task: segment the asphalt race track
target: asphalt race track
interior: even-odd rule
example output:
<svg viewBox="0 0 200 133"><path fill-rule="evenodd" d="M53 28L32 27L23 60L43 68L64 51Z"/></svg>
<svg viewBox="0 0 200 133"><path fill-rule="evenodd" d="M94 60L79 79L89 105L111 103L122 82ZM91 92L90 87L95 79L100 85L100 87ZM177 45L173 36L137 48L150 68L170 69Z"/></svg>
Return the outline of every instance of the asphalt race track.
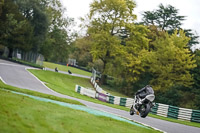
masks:
<svg viewBox="0 0 200 133"><path fill-rule="evenodd" d="M188 126L176 123L166 121L149 117L143 118L140 117L135 115L130 117L129 112L113 108L107 106L94 103L71 97L64 95L58 93L53 91L47 87L33 75L25 69L32 67L29 67L11 62L3 60L0 59L0 77L6 84L21 88L37 91L42 93L49 94L60 97L65 98L71 99L79 101L89 107L95 109L107 112L118 115L119 116L130 119L137 122L145 124L157 129L161 130L165 132L174 133L200 133L200 128Z"/></svg>

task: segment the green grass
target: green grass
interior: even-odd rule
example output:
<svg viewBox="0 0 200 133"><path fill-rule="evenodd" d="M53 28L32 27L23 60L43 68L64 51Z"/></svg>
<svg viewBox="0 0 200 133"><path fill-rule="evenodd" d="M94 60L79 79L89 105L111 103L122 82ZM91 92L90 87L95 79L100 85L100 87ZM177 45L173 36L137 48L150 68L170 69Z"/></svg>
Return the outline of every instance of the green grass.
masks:
<svg viewBox="0 0 200 133"><path fill-rule="evenodd" d="M90 79L86 79L84 78L67 75L65 74L48 71L38 70L29 69L30 72L32 73L42 81L45 82L48 87L57 92L70 96L74 97L88 101L105 105L116 108L128 111L129 109L122 106L111 104L100 101L96 99L81 95L79 93L75 92L75 85L79 85L86 88L93 88L92 84L90 83Z"/></svg>
<svg viewBox="0 0 200 133"><path fill-rule="evenodd" d="M85 112L71 109L69 108L60 106L55 104L38 101L25 96L15 94L6 91L0 90L0 122L0 132L20 132L25 133L30 132L50 133L48 132L63 133L92 133L97 132L104 133L102 132L111 133L118 133L122 132L131 133L135 132L142 133L159 132L152 129L147 129L132 125L128 123L115 120L110 118L104 117L95 116Z"/></svg>
<svg viewBox="0 0 200 133"><path fill-rule="evenodd" d="M107 86L104 85L100 87L104 88L102 89L114 96L125 97L123 98L127 98L129 97L125 95L112 88L108 86Z"/></svg>
<svg viewBox="0 0 200 133"><path fill-rule="evenodd" d="M123 107L124 106L115 105L103 102L96 99L91 98L86 96L80 95L79 93L75 92L75 85L77 84L79 85L87 88L88 86L90 89L91 85L89 79L86 79L72 76L59 73L52 72L48 71L36 70L28 70L38 77L42 81L47 83L46 85L50 88L60 93L64 94L81 99L88 101L105 105L115 108L127 111L129 111L129 108ZM200 127L200 123L191 122L178 120L170 118L167 118L155 115L150 114L149 116L161 119L178 123L191 126ZM109 93L114 94L111 89L110 91L112 91Z"/></svg>
<svg viewBox="0 0 200 133"><path fill-rule="evenodd" d="M15 91L19 92L24 93L35 96L46 98L54 100L68 103L72 104L83 105L83 104L77 101L64 98L62 98L51 95L46 94L33 91L25 89L23 89L19 88L4 84L0 79L0 88L9 90L14 91Z"/></svg>
<svg viewBox="0 0 200 133"><path fill-rule="evenodd" d="M82 75L90 76L93 74L79 69L78 69L68 66L68 67L66 66L53 63L47 62L43 62L43 66L48 68L55 69L57 66L58 70L64 71L68 71L68 69L74 73ZM122 97L127 97L127 96L120 93L107 86L101 86L103 89L112 95Z"/></svg>
<svg viewBox="0 0 200 133"><path fill-rule="evenodd" d="M200 129L200 123L193 122L181 120L174 119L172 118L168 118L156 115L150 113L148 116L159 119L162 119L163 120L172 122L186 125L190 126L199 127Z"/></svg>
<svg viewBox="0 0 200 133"><path fill-rule="evenodd" d="M92 73L81 70L73 67L67 66L69 67L62 65L56 64L48 62L43 62L43 66L48 68L55 69L57 66L58 70L62 71L66 71L66 73L69 69L72 73L88 76L91 76L92 74Z"/></svg>

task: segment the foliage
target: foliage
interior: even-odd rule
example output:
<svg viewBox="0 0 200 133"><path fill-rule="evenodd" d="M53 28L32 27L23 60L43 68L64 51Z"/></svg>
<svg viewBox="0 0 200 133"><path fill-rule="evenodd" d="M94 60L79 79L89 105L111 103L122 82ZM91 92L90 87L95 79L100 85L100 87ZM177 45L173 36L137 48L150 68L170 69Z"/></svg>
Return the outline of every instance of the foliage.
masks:
<svg viewBox="0 0 200 133"><path fill-rule="evenodd" d="M194 74L194 83L195 81L194 87L198 89L200 89L200 50L196 50L194 53L194 57L195 55L194 59L196 60L197 67L192 70L192 74Z"/></svg>
<svg viewBox="0 0 200 133"><path fill-rule="evenodd" d="M169 100L169 104L174 102L177 105L182 105L181 101L175 102L175 98L170 101L170 95L173 93L181 93L179 94L171 96L185 99L181 96L186 96L193 95L194 92L188 93L191 88L196 81L192 79L194 74L190 72L197 66L194 57L187 45L195 42L197 38L195 38L189 29L188 32L181 30L182 21L185 19L185 16L180 16L177 9L170 5L165 7L161 4L158 10L151 12L145 12L143 21L147 26L135 23L136 15L134 15L133 10L135 7L135 3L131 0L130 1L124 0L94 0L90 7L90 14L84 19L85 25L88 28L86 36L75 42L78 44L75 48L77 53L81 54L80 58L85 57L83 53L87 53L92 56L93 62L100 61L103 63L101 80L102 80L104 84L108 84L124 94L131 96L135 93L135 91L143 87L148 84L152 85L155 90L155 94L160 93L158 94L166 93L162 95L160 101L165 101ZM190 99L187 103L186 107L195 99ZM108 77L113 77L114 80L109 80L105 82ZM184 88L188 88L185 93L184 92ZM91 62L89 66L93 66ZM191 107L195 107L192 104ZM196 99L198 99L197 95Z"/></svg>
<svg viewBox="0 0 200 133"><path fill-rule="evenodd" d="M25 51L30 50L32 46L31 41L32 41L33 31L30 22L27 21L18 11L17 5L16 5L10 0L6 0L2 8L2 13L0 17L0 43L6 46L10 49L20 48L21 49Z"/></svg>
<svg viewBox="0 0 200 133"><path fill-rule="evenodd" d="M18 7L18 12L23 15L26 19L28 21L29 21L33 29L33 34L32 43L33 45L32 50L36 52L39 52L41 44L44 43L47 31L49 24L48 18L46 14L46 8L48 5L46 4L48 3L43 0L29 0L25 1L17 0L13 0L13 1Z"/></svg>
<svg viewBox="0 0 200 133"><path fill-rule="evenodd" d="M158 91L156 97L156 102L166 104L168 105L179 106L181 102L181 95L177 89L178 88L172 87L171 89L163 92L164 91Z"/></svg>
<svg viewBox="0 0 200 133"><path fill-rule="evenodd" d="M145 26L139 25L134 25L132 24L127 26L128 31L130 31L129 34L130 34L128 38L126 40L126 46L120 49L125 50L123 51L118 50L123 58L123 59L121 62L120 67L124 67L123 72L122 72L125 77L122 78L124 78L129 82L133 82L138 81L141 74L141 73L145 72L146 61L146 55L147 57L149 53L148 49L149 49L148 43L149 45L149 39L147 39L147 33L149 32Z"/></svg>
<svg viewBox="0 0 200 133"><path fill-rule="evenodd" d="M126 45L128 46L132 45L131 41L133 41L134 35L134 33L138 37L143 40L142 41L138 39L135 41L133 45L139 45L144 40L143 36L139 37L139 32L134 32L134 30L141 30L142 32L143 28L142 27L133 25L132 24L136 18L136 14L133 14L133 10L135 7L135 3L131 0L104 0L100 1L94 0L94 1L90 6L90 14L89 16L90 20L90 24L88 27L88 33L91 37L92 45L91 49L91 53L94 61L95 60L101 59L104 64L103 63L103 67L102 74L103 72L102 80L107 77L103 75L105 74L114 75L116 76L124 70L126 69L127 65L121 60L133 60L127 57L129 53L127 51L126 53L126 48L122 45Z"/></svg>
<svg viewBox="0 0 200 133"><path fill-rule="evenodd" d="M159 27L160 30L162 31L166 31L170 34L171 34L176 30L182 29L181 27L182 23L185 19L185 16L182 16L178 15L178 9L170 5L167 5L165 8L162 3L161 5L160 3L159 8L159 9L152 11L145 11L143 14L143 16L142 23L149 26L151 25ZM188 46L191 47L191 46L200 43L198 42L198 38L199 36L194 34L191 29L185 29L186 36L191 38L192 39L188 42Z"/></svg>
<svg viewBox="0 0 200 133"><path fill-rule="evenodd" d="M76 62L77 60L79 66L83 66L85 67L89 65L89 63L93 62L92 61L92 57L90 52L91 50L91 44L90 37L86 37L88 36L81 38L77 38L74 44L73 43L73 48L71 53L70 58L75 59L76 59Z"/></svg>
<svg viewBox="0 0 200 133"><path fill-rule="evenodd" d="M184 31L186 35L186 36L190 38L190 40L188 44L189 47L191 47L197 44L199 44L199 40L197 39L199 39L199 35L196 33L192 33L194 32L190 29L184 29Z"/></svg>
<svg viewBox="0 0 200 133"><path fill-rule="evenodd" d="M69 54L70 48L69 46L77 35L69 30L70 27L73 23L73 18L65 17L64 14L65 10L59 0L28 0L24 1L18 0L6 0L3 5L3 7L1 3L2 11L0 17L0 43L3 45L8 47L10 51L10 57L14 49L20 49L23 51L29 51L31 50L35 52L39 52L44 55L47 60L51 60L59 62L66 62Z"/></svg>
<svg viewBox="0 0 200 133"><path fill-rule="evenodd" d="M69 53L70 52L69 49L70 47L68 42L66 41L68 34L64 29L55 28L52 32L48 33L48 39L46 40L44 45L42 46L41 53L45 56L46 60L57 62L67 62Z"/></svg>
<svg viewBox="0 0 200 133"><path fill-rule="evenodd" d="M170 5L169 5L166 7L163 6L163 4L160 4L158 9L155 11L148 11L144 12L143 17L144 15L143 20L143 22L147 25L156 25L162 29L160 30L164 30L169 31L172 33L175 29L179 29L181 25L181 21L183 21L185 17L186 16L179 16L178 13L178 9L177 9L174 7Z"/></svg>
<svg viewBox="0 0 200 133"><path fill-rule="evenodd" d="M72 18L66 17L64 16L66 10L62 5L59 0L54 0L51 2L49 2L49 5L47 9L46 10L48 17L50 24L49 22L48 32L46 38L46 40L42 46L41 51L41 53L45 56L46 60L50 61L59 62L67 62L67 60L69 56L71 48L70 46L74 40L75 37L77 36L76 33L70 31L71 29L70 25L71 26L73 26L74 21Z"/></svg>
<svg viewBox="0 0 200 133"><path fill-rule="evenodd" d="M0 17L2 12L2 7L4 3L4 0L0 0Z"/></svg>
<svg viewBox="0 0 200 133"><path fill-rule="evenodd" d="M194 57L195 55L194 59L196 60L197 67L192 70L191 72L194 76L194 79L193 92L195 94L195 98L194 103L198 110L199 108L200 110L200 103L199 105L200 101L199 103L200 99L200 50L196 50L194 53Z"/></svg>
<svg viewBox="0 0 200 133"><path fill-rule="evenodd" d="M191 86L193 83L193 79L191 73L190 75L190 70L196 67L195 63L195 59L194 61L190 51L186 46L189 40L189 38L185 36L184 32L183 31L177 32L177 31L170 35L166 34L166 36L165 37L157 38L155 42L153 44L155 48L155 50L151 52L151 55L149 59L151 64L150 65L150 71L153 75L154 77L151 81L150 83L154 86L154 88L158 90L160 89L164 90L174 85L176 85Z"/></svg>

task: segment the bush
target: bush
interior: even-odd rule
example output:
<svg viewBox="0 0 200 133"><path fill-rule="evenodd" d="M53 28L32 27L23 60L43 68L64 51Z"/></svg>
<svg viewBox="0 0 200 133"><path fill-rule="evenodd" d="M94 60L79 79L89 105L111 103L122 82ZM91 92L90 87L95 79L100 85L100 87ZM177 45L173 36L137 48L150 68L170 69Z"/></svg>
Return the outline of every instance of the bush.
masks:
<svg viewBox="0 0 200 133"><path fill-rule="evenodd" d="M155 102L160 103L171 105L175 106L179 106L180 105L181 95L179 91L176 87L174 87L168 90L163 92L161 91L156 93L156 97Z"/></svg>

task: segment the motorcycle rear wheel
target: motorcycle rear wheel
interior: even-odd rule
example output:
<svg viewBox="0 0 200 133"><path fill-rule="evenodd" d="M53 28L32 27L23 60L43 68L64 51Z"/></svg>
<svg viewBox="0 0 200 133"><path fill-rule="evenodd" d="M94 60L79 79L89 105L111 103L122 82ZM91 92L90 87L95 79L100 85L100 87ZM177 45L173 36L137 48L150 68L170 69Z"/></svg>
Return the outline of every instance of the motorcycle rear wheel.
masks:
<svg viewBox="0 0 200 133"><path fill-rule="evenodd" d="M150 111L150 105L148 104L145 104L141 105L140 109L139 113L140 111L140 116L143 118L145 118L148 114Z"/></svg>

